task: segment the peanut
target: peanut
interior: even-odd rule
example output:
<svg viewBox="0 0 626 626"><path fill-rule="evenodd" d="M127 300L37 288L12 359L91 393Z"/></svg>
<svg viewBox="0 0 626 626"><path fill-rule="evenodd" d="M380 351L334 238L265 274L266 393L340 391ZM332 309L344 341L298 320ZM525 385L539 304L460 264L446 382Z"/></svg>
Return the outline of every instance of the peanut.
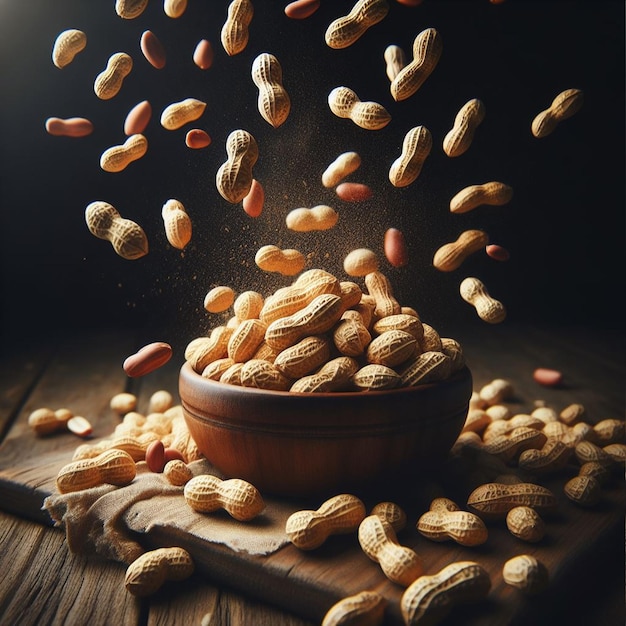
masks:
<svg viewBox="0 0 626 626"><path fill-rule="evenodd" d="M146 449L145 458L146 463L151 472L160 473L163 471L165 464L165 446L161 440L157 439L149 444Z"/></svg>
<svg viewBox="0 0 626 626"><path fill-rule="evenodd" d="M240 384L245 387L250 387L278 391L285 391L289 389L290 384L290 380L280 371L278 367L268 361L263 359L253 358L244 363L238 373Z"/></svg>
<svg viewBox="0 0 626 626"><path fill-rule="evenodd" d="M221 30L221 42L225 51L230 57L240 53L246 48L249 38L249 26L253 18L254 12L254 8L251 0L232 0L228 7L227 18Z"/></svg>
<svg viewBox="0 0 626 626"><path fill-rule="evenodd" d="M253 178L249 191L243 199L242 204L245 213L251 217L256 218L260 216L263 210L265 199L265 193L263 185L257 180Z"/></svg>
<svg viewBox="0 0 626 626"><path fill-rule="evenodd" d="M28 424L37 436L46 436L61 431L67 430L68 426L68 421L74 416L70 411L60 410L54 411L48 408L40 408L31 412L28 418Z"/></svg>
<svg viewBox="0 0 626 626"><path fill-rule="evenodd" d="M392 329L384 332L370 342L367 347L366 356L368 363L383 365L393 368L405 362L416 353L417 341L413 335L405 331L397 329Z"/></svg>
<svg viewBox="0 0 626 626"><path fill-rule="evenodd" d="M227 355L235 362L245 362L252 358L260 345L263 341L267 327L265 323L257 319L248 319L242 321L232 334L227 345Z"/></svg>
<svg viewBox="0 0 626 626"><path fill-rule="evenodd" d="M379 390L392 389L401 385L401 380L400 376L395 370L388 366L380 364L369 364L362 367L353 375L352 380L353 385L362 390L374 391Z"/></svg>
<svg viewBox="0 0 626 626"><path fill-rule="evenodd" d="M146 30L142 35L140 41L140 48L147 61L156 69L163 69L166 64L166 54L164 46L155 34L151 30Z"/></svg>
<svg viewBox="0 0 626 626"><path fill-rule="evenodd" d="M81 416L72 416L67 422L67 427L69 431L78 436L84 438L92 436L93 430L92 426L87 419Z"/></svg>
<svg viewBox="0 0 626 626"><path fill-rule="evenodd" d="M148 4L148 0L116 0L115 9L118 16L124 19L134 19L140 16L144 11Z"/></svg>
<svg viewBox="0 0 626 626"><path fill-rule="evenodd" d="M170 484L177 486L184 486L193 476L192 472L183 460L175 459L167 462L164 467L163 474Z"/></svg>
<svg viewBox="0 0 626 626"><path fill-rule="evenodd" d="M545 444L547 439L545 434L539 430L525 426L515 428L509 433L498 435L489 440L483 448L485 452L497 456L507 463L511 462L524 451L534 448L540 448ZM530 460L535 460L535 464L539 469L545 459L541 455L538 462L532 456Z"/></svg>
<svg viewBox="0 0 626 626"><path fill-rule="evenodd" d="M458 269L465 260L472 254L484 248L488 241L489 237L484 231L472 229L462 232L456 241L441 246L436 252L433 258L433 264L436 269L446 272L450 272Z"/></svg>
<svg viewBox="0 0 626 626"><path fill-rule="evenodd" d="M291 392L302 393L323 393L337 391L346 388L359 367L358 363L354 358L343 356L331 360L323 366L314 374L303 377L294 382L290 389Z"/></svg>
<svg viewBox="0 0 626 626"><path fill-rule="evenodd" d="M452 368L452 360L446 355L441 352L433 351L425 351L407 364L400 372L401 382L401 386L405 387L434 382L446 379L450 375Z"/></svg>
<svg viewBox="0 0 626 626"><path fill-rule="evenodd" d="M389 228L385 231L384 240L384 252L387 260L393 267L403 267L408 264L409 260L408 250L403 232L395 228Z"/></svg>
<svg viewBox="0 0 626 626"><path fill-rule="evenodd" d="M306 19L315 13L318 9L320 5L320 0L296 0L286 5L284 11L286 16L292 19Z"/></svg>
<svg viewBox="0 0 626 626"><path fill-rule="evenodd" d="M51 135L55 136L82 137L90 135L93 131L93 123L88 119L80 117L74 117L65 119L56 117L51 117L46 120L45 125L46 131Z"/></svg>
<svg viewBox="0 0 626 626"><path fill-rule="evenodd" d="M201 373L208 364L217 359L227 356L227 343L234 330L224 326L218 326L213 329L209 337L201 337L191 341L188 345L185 351L185 359L190 362L191 366L197 373Z"/></svg>
<svg viewBox="0 0 626 626"><path fill-rule="evenodd" d="M283 85L282 68L277 58L272 54L264 52L260 54L254 59L251 72L253 81L259 91L257 103L259 112L265 121L275 128L281 126L289 116L291 105L290 97Z"/></svg>
<svg viewBox="0 0 626 626"><path fill-rule="evenodd" d="M105 171L113 173L122 171L132 162L141 158L146 154L148 147L148 143L146 138L142 133L129 136L123 144L110 147L102 153L100 160L100 167Z"/></svg>
<svg viewBox="0 0 626 626"><path fill-rule="evenodd" d="M479 392L480 399L490 406L502 403L503 401L510 400L514 395L514 389L512 383L506 379L499 378L492 380L481 388Z"/></svg>
<svg viewBox="0 0 626 626"><path fill-rule="evenodd" d="M333 88L328 97L328 103L331 110L338 117L351 120L358 126L367 130L378 130L386 126L391 120L391 116L382 104L371 101L361 101L355 92L351 89L344 86Z"/></svg>
<svg viewBox="0 0 626 626"><path fill-rule="evenodd" d="M506 583L519 589L528 594L534 595L541 592L547 587L549 580L547 568L534 556L527 554L522 554L514 557L506 561L503 567L502 572L503 579Z"/></svg>
<svg viewBox="0 0 626 626"><path fill-rule="evenodd" d="M138 377L143 376L155 370L164 365L171 359L172 353L172 349L170 345L164 342L154 342L144 346L139 350L125 359L123 364L123 368L128 377Z"/></svg>
<svg viewBox="0 0 626 626"><path fill-rule="evenodd" d="M280 352L276 357L273 364L288 378L297 379L309 374L328 361L330 354L330 343L326 338L318 336L311 336L303 339L296 344Z"/></svg>
<svg viewBox="0 0 626 626"><path fill-rule="evenodd" d="M372 189L367 184L355 182L343 182L336 187L335 191L338 198L346 202L362 202L367 200L372 197L373 193Z"/></svg>
<svg viewBox="0 0 626 626"><path fill-rule="evenodd" d="M334 49L343 49L349 47L359 39L370 28L384 19L389 11L389 6L386 0L358 0L349 13L333 21L328 27L325 34L325 40L327 45Z"/></svg>
<svg viewBox="0 0 626 626"><path fill-rule="evenodd" d="M484 105L481 100L474 98L465 103L456 115L452 129L448 132L444 138L443 145L444 152L450 157L457 157L465 153L469 148L473 140L476 129L484 119L486 113Z"/></svg>
<svg viewBox="0 0 626 626"><path fill-rule="evenodd" d="M557 439L549 439L541 449L527 449L520 454L518 460L518 467L522 470L538 474L555 473L565 468L571 459L572 448Z"/></svg>
<svg viewBox="0 0 626 626"><path fill-rule="evenodd" d="M414 626L430 624L437 624L443 620L454 606L465 603L478 601L486 597L491 587L491 582L488 572L476 562L470 561L457 561L448 565L433 575L423 575L416 579L402 594L400 605L404 621L407 626Z"/></svg>
<svg viewBox="0 0 626 626"><path fill-rule="evenodd" d="M500 206L506 204L512 199L513 192L512 188L501 182L494 181L486 183L468 186L457 193L450 201L450 211L456 214L460 214L468 212L481 205L487 205Z"/></svg>
<svg viewBox="0 0 626 626"><path fill-rule="evenodd" d="M278 319L269 324L266 331L265 340L269 346L277 350L282 350L293 345L306 336L320 334L329 331L340 318L342 311L342 302L340 297L333 294L323 294L313 299L306 307L290 316Z"/></svg>
<svg viewBox="0 0 626 626"><path fill-rule="evenodd" d="M200 118L206 109L206 102L191 97L180 101L169 104L161 113L160 122L163 128L172 131L176 130L188 123L196 120Z"/></svg>
<svg viewBox="0 0 626 626"><path fill-rule="evenodd" d="M173 404L173 397L171 393L166 390L161 389L156 391L150 396L148 413L164 413L172 408Z"/></svg>
<svg viewBox="0 0 626 626"><path fill-rule="evenodd" d="M365 276L365 284L370 295L374 298L375 304L374 313L379 319L390 315L395 315L400 313L400 305L393 294L393 289L389 280L384 274L378 271L370 271Z"/></svg>
<svg viewBox="0 0 626 626"><path fill-rule="evenodd" d="M126 570L125 579L125 588L134 596L143 597L151 595L158 591L167 580L180 581L188 578L194 573L194 563L188 552L181 547L167 547L146 552L132 562Z"/></svg>
<svg viewBox="0 0 626 626"><path fill-rule="evenodd" d="M129 219L123 218L113 206L103 201L95 201L86 206L85 217L88 228L94 236L109 241L118 255L128 260L133 260L145 256L148 252L148 243L146 235L141 226Z"/></svg>
<svg viewBox="0 0 626 626"><path fill-rule="evenodd" d="M405 528L407 521L407 517L406 513L396 502L384 501L376 504L372 509L370 514L379 516L382 519L386 521L392 526L393 530L397 533Z"/></svg>
<svg viewBox="0 0 626 626"><path fill-rule="evenodd" d="M56 38L53 46L52 55L52 60L55 66L60 69L64 68L72 62L78 53L85 49L87 42L87 36L83 31L76 29L67 29L60 33Z"/></svg>
<svg viewBox="0 0 626 626"><path fill-rule="evenodd" d="M110 408L119 415L123 415L132 411L134 411L137 405L137 397L133 394L127 392L123 392L114 395L110 401Z"/></svg>
<svg viewBox="0 0 626 626"><path fill-rule="evenodd" d="M392 97L396 101L405 100L418 91L436 67L442 52L442 45L441 38L437 30L433 28L428 28L418 34L413 43L413 58L411 62L404 66L391 82L390 88Z"/></svg>
<svg viewBox="0 0 626 626"><path fill-rule="evenodd" d="M410 334L420 343L424 335L424 327L419 317L402 313L397 313L381 318L374 323L373 330L376 334L381 334L389 330L401 330Z"/></svg>
<svg viewBox="0 0 626 626"><path fill-rule="evenodd" d="M529 506L516 506L509 510L506 516L506 526L512 535L524 541L535 543L541 541L545 535L545 523L537 511Z"/></svg>
<svg viewBox="0 0 626 626"><path fill-rule="evenodd" d="M363 276L378 270L379 264L378 257L374 251L366 248L357 248L348 253L344 259L343 263L344 271L350 276L356 277Z"/></svg>
<svg viewBox="0 0 626 626"><path fill-rule="evenodd" d="M408 547L399 544L394 530L391 524L377 515L369 515L362 520L358 528L358 539L363 552L373 561L378 563L386 577L390 580L400 585L407 586L423 573L423 564L421 559L415 551Z"/></svg>
<svg viewBox="0 0 626 626"><path fill-rule="evenodd" d="M599 502L601 495L601 486L594 476L590 475L581 475L579 474L566 482L564 486L564 493L569 499L580 506L589 507L595 506Z"/></svg>
<svg viewBox="0 0 626 626"><path fill-rule="evenodd" d="M161 213L164 224L166 237L169 243L174 247L178 249L183 250L191 240L192 232L192 222L182 203L175 199L170 199L163 205Z"/></svg>
<svg viewBox="0 0 626 626"><path fill-rule="evenodd" d="M361 166L361 157L357 152L349 151L341 154L332 162L327 166L322 175L322 183L324 187L329 188L335 187L338 184L345 178L356 171Z"/></svg>
<svg viewBox="0 0 626 626"><path fill-rule="evenodd" d="M452 372L460 370L465 364L465 357L461 346L459 342L451 338L445 337L441 337L441 351L452 360Z"/></svg>
<svg viewBox="0 0 626 626"><path fill-rule="evenodd" d="M349 319L345 319L336 325L333 331L333 341L336 348L342 355L354 357L362 355L371 341L371 336L367 328L360 322Z"/></svg>
<svg viewBox="0 0 626 626"><path fill-rule="evenodd" d="M457 504L446 498L436 498L431 503L429 511L420 516L416 526L417 530L425 537L433 541L440 542L451 539L460 545L467 546L477 546L486 542L488 535L487 529L481 518L472 513L460 510Z"/></svg>
<svg viewBox="0 0 626 626"><path fill-rule="evenodd" d="M389 172L389 180L394 187L405 187L413 183L420 175L423 165L431 150L432 146L432 136L429 130L424 126L416 126L408 131L403 140L401 155L392 163Z"/></svg>
<svg viewBox="0 0 626 626"><path fill-rule="evenodd" d="M110 484L118 486L124 486L130 484L136 476L136 465L129 453L119 449L112 449L103 452L94 458L74 461L61 468L56 479L56 485L59 492L63 494L90 488L105 484Z"/></svg>
<svg viewBox="0 0 626 626"><path fill-rule="evenodd" d="M528 506L540 510L550 510L556 506L556 498L550 490L540 485L528 483L507 484L495 482L484 484L478 487L469 495L467 503L469 507L473 508L481 514L500 517L504 516L513 508L517 506Z"/></svg>
<svg viewBox="0 0 626 626"><path fill-rule="evenodd" d="M387 600L378 593L370 591L360 591L362 592L343 598L334 604L325 614L322 621L321 626L347 626L350 624L366 626L377 626L383 624L385 609L387 605Z"/></svg>
<svg viewBox="0 0 626 626"><path fill-rule="evenodd" d="M216 186L223 198L233 204L241 202L250 191L253 179L252 169L259 156L257 143L253 136L245 130L239 129L231 132L228 137L226 143L227 159L219 168L216 175Z"/></svg>
<svg viewBox="0 0 626 626"><path fill-rule="evenodd" d="M585 415L585 408L582 404L576 403L572 403L567 406L561 411L559 415L559 419L567 425L571 425L576 422L582 419Z"/></svg>
<svg viewBox="0 0 626 626"><path fill-rule="evenodd" d="M434 327L426 323L422 323L423 335L420 341L420 346L424 352L427 351L437 351L441 352L443 348L443 345L439 334Z"/></svg>
<svg viewBox="0 0 626 626"><path fill-rule="evenodd" d="M306 232L328 230L332 228L336 225L339 216L335 210L329 206L325 205L319 205L312 208L299 208L291 210L286 217L286 224L288 229L298 232Z"/></svg>
<svg viewBox="0 0 626 626"><path fill-rule="evenodd" d="M263 307L264 303L264 298L260 293L249 290L238 295L233 304L233 310L236 317L239 321L250 319L258 318Z"/></svg>
<svg viewBox="0 0 626 626"><path fill-rule="evenodd" d="M510 258L510 254L508 250L502 246L498 244L489 244L485 247L485 251L488 256L493 259L500 262L507 262Z"/></svg>
<svg viewBox="0 0 626 626"><path fill-rule="evenodd" d="M163 5L164 11L167 16L173 19L176 19L182 16L186 10L187 6L187 0L164 0Z"/></svg>
<svg viewBox="0 0 626 626"><path fill-rule="evenodd" d="M258 250L255 256L255 263L261 269L268 272L276 272L287 276L291 276L297 274L302 271L306 261L304 255L295 249L281 249L273 245L265 245Z"/></svg>
<svg viewBox="0 0 626 626"><path fill-rule="evenodd" d="M235 292L231 287L220 285L209 290L204 299L203 305L206 310L211 313L220 313L225 311L233 305L235 298Z"/></svg>
<svg viewBox="0 0 626 626"><path fill-rule="evenodd" d="M461 282L460 289L461 296L465 301L474 306L479 317L484 321L491 324L497 324L503 322L506 316L506 309L502 303L490 296L483 283L479 279L472 277L468 277Z"/></svg>
<svg viewBox="0 0 626 626"><path fill-rule="evenodd" d="M576 457L581 464L592 461L600 463L608 467L613 465L614 461L610 454L609 454L601 447L589 441L584 440L575 445L574 450Z"/></svg>
<svg viewBox="0 0 626 626"><path fill-rule="evenodd" d="M201 39L196 46L192 58L196 66L203 70L210 69L213 63L214 57L214 51L211 42L205 39Z"/></svg>
<svg viewBox="0 0 626 626"><path fill-rule="evenodd" d="M206 131L201 129L195 128L188 131L185 136L185 143L188 148L193 149L202 149L207 147L212 142L211 138Z"/></svg>
<svg viewBox="0 0 626 626"><path fill-rule="evenodd" d="M406 65L406 59L404 51L398 46L393 44L388 46L387 46L384 52L384 59L386 66L386 74L390 81L393 81L398 74Z"/></svg>
<svg viewBox="0 0 626 626"><path fill-rule="evenodd" d="M128 136L138 134L142 134L150 121L152 114L152 108L150 102L146 100L144 100L135 105L128 113L124 122L124 134Z"/></svg>
<svg viewBox="0 0 626 626"><path fill-rule="evenodd" d="M578 89L568 89L556 95L549 108L542 111L533 119L531 126L531 133L537 138L542 138L552 133L560 122L569 118L579 111L583 103L584 95L582 91Z"/></svg>
<svg viewBox="0 0 626 626"><path fill-rule="evenodd" d="M129 55L123 52L119 52L112 55L109 59L106 67L96 78L94 82L94 91L97 97L103 100L108 100L116 96L119 92L123 84L124 80L132 71L133 61Z"/></svg>
<svg viewBox="0 0 626 626"><path fill-rule="evenodd" d="M350 494L339 494L323 502L317 510L303 510L297 511L289 516L286 522L285 531L291 543L301 550L313 550L321 546L331 535L355 533L366 514L365 506L359 498Z"/></svg>
<svg viewBox="0 0 626 626"><path fill-rule="evenodd" d="M193 478L186 483L184 490L184 497L188 505L195 511L205 513L213 512L222 509L235 519L239 521L249 521L261 514L265 508L265 503L259 491L250 483L242 479L235 478L223 480L209 474L203 474Z"/></svg>
<svg viewBox="0 0 626 626"><path fill-rule="evenodd" d="M225 357L216 360L208 364L202 371L201 376L213 380L220 380L225 371L226 371L236 363L231 357Z"/></svg>

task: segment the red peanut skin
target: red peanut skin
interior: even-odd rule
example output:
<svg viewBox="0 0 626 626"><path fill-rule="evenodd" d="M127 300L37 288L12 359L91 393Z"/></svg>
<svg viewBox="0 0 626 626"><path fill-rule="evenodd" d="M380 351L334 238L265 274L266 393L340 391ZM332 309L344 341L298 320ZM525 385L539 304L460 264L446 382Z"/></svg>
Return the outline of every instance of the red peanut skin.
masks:
<svg viewBox="0 0 626 626"><path fill-rule="evenodd" d="M353 202L359 202L367 200L373 195L370 187L362 183L346 182L338 185L335 190L338 197L344 201Z"/></svg>
<svg viewBox="0 0 626 626"><path fill-rule="evenodd" d="M135 353L126 358L123 364L123 368L126 374L130 377L138 377L143 376L159 368L169 361L172 355L172 349L169 344L162 342L155 342L145 346Z"/></svg>
<svg viewBox="0 0 626 626"><path fill-rule="evenodd" d="M496 244L490 244L486 246L486 251L487 255L495 260L503 262L509 260L510 256L508 250L501 246Z"/></svg>
<svg viewBox="0 0 626 626"><path fill-rule="evenodd" d="M556 387L562 384L562 373L556 370L547 368L537 368L533 373L533 377L536 382L544 386L551 387Z"/></svg>
<svg viewBox="0 0 626 626"><path fill-rule="evenodd" d="M93 131L93 125L91 121L85 118L80 117L66 118L51 117L47 119L45 124L46 130L50 135L56 136L79 137L90 135Z"/></svg>
<svg viewBox="0 0 626 626"><path fill-rule="evenodd" d="M210 145L211 141L211 137L204 130L200 129L192 129L187 132L185 139L186 147L193 149L201 149L206 147Z"/></svg>
<svg viewBox="0 0 626 626"><path fill-rule="evenodd" d="M253 218L259 217L263 211L265 195L264 194L264 189L261 183L255 179L253 179L250 190L243 200L242 205L244 210L247 215Z"/></svg>
<svg viewBox="0 0 626 626"><path fill-rule="evenodd" d="M142 134L151 119L152 113L152 108L149 102L145 100L134 106L129 112L126 117L124 125L124 134L128 136L136 134Z"/></svg>
<svg viewBox="0 0 626 626"><path fill-rule="evenodd" d="M151 65L157 69L163 69L166 64L166 55L165 50L161 42L155 34L151 30L146 30L142 35L140 43L140 47L143 54L146 59Z"/></svg>
<svg viewBox="0 0 626 626"><path fill-rule="evenodd" d="M292 19L306 19L315 13L318 9L320 5L320 0L296 0L296 1L289 3L284 10L286 16Z"/></svg>
<svg viewBox="0 0 626 626"><path fill-rule="evenodd" d="M392 266L397 267L404 267L408 262L408 252L405 239L403 233L399 230L395 228L390 228L385 232L384 241L384 252L387 259Z"/></svg>
<svg viewBox="0 0 626 626"><path fill-rule="evenodd" d="M193 60L196 66L203 70L207 70L212 66L214 58L214 52L211 44L207 39L203 39L198 42L193 54Z"/></svg>

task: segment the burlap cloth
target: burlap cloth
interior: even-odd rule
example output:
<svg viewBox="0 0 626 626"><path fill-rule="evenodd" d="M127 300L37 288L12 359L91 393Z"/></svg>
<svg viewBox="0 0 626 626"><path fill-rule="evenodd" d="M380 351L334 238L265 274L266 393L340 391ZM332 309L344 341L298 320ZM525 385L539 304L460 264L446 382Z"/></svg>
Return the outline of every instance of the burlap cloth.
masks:
<svg viewBox="0 0 626 626"><path fill-rule="evenodd" d="M276 551L289 542L285 532L286 519L296 510L295 505L265 498L266 508L260 516L248 522L239 522L222 510L207 514L195 512L186 502L183 495L183 487L172 486L162 474L151 472L144 461L137 464L137 475L131 484L123 487L104 485L74 493L49 495L45 500L42 508L48 512L56 526L64 527L69 548L73 553L98 554L106 558L129 564L146 551L138 539L156 527L172 529L172 535L188 533L208 542L222 544L237 552L245 552L252 555L266 555ZM194 475L205 474L221 475L205 460L198 460L188 464Z"/></svg>

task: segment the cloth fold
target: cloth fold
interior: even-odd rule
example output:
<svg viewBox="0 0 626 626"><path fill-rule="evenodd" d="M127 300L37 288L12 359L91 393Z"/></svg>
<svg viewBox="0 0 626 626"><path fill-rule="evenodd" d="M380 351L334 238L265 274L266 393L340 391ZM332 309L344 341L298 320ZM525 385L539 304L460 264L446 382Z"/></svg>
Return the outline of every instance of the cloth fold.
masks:
<svg viewBox="0 0 626 626"><path fill-rule="evenodd" d="M222 544L237 552L244 552L254 555L267 555L276 551L288 543L285 528L286 519L296 510L295 505L266 499L266 509L260 516L249 522L238 522L222 510L207 514L195 512L185 501L182 487L171 485L162 474L151 472L143 461L137 464L137 474L132 483L123 487L104 485L74 493L49 495L45 500L42 508L47 511L56 526L64 527L69 549L75 553L95 553L109 559L129 564L146 551L139 539L156 527L170 529L173 537L186 533L192 534L204 541ZM193 475L206 474L220 475L205 459L188 463Z"/></svg>

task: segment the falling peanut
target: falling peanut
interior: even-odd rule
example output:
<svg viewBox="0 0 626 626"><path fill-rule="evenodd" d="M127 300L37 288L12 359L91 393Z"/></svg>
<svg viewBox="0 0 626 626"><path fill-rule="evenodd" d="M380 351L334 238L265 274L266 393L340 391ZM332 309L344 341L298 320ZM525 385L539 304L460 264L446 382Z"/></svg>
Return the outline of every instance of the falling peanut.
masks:
<svg viewBox="0 0 626 626"><path fill-rule="evenodd" d="M386 73L390 81L393 81L398 74L406 65L406 59L405 54L401 47L392 44L387 47L384 52L384 58L386 65Z"/></svg>
<svg viewBox="0 0 626 626"><path fill-rule="evenodd" d="M77 54L84 50L87 44L87 39L86 35L83 31L76 29L67 29L59 34L55 40L52 53L52 60L55 66L61 69L67 66L73 61Z"/></svg>
<svg viewBox="0 0 626 626"><path fill-rule="evenodd" d="M456 157L465 153L469 148L473 140L476 129L484 119L486 113L484 103L480 100L475 98L470 100L460 109L455 118L453 127L446 135L443 142L443 148L445 153L450 157Z"/></svg>
<svg viewBox="0 0 626 626"><path fill-rule="evenodd" d="M140 16L144 11L148 4L148 0L116 0L115 9L118 16L124 19L134 19Z"/></svg>
<svg viewBox="0 0 626 626"><path fill-rule="evenodd" d="M331 110L335 115L341 118L350 119L359 127L369 130L378 130L386 126L390 122L391 116L382 104L370 101L361 101L355 92L351 89L344 86L333 88L328 97L328 103Z"/></svg>
<svg viewBox="0 0 626 626"><path fill-rule="evenodd" d="M51 135L55 136L82 137L90 135L93 131L93 123L88 119L80 117L66 118L51 117L46 120L45 125L46 131Z"/></svg>
<svg viewBox="0 0 626 626"><path fill-rule="evenodd" d="M506 310L503 304L499 301L491 297L484 285L479 279L472 277L468 277L461 282L460 289L461 296L465 301L474 306L478 315L482 320L491 324L501 323L506 318Z"/></svg>
<svg viewBox="0 0 626 626"><path fill-rule="evenodd" d="M484 231L471 229L463 232L455 241L441 246L436 252L433 258L433 263L434 267L441 271L448 272L456 270L465 260L470 255L484 248L488 242L488 236Z"/></svg>
<svg viewBox="0 0 626 626"><path fill-rule="evenodd" d="M94 82L94 91L98 98L104 100L108 100L116 96L119 92L122 86L124 79L131 73L133 66L133 60L129 55L123 52L119 52L112 55L109 59L106 67L96 78Z"/></svg>
<svg viewBox="0 0 626 626"><path fill-rule="evenodd" d="M229 56L233 56L240 53L246 48L249 38L249 26L252 20L254 13L254 8L251 0L232 0L228 7L227 18L221 30L221 41L224 49Z"/></svg>
<svg viewBox="0 0 626 626"><path fill-rule="evenodd" d="M227 160L221 165L216 174L216 186L221 196L230 203L235 204L242 201L250 191L253 180L252 169L258 159L259 153L256 141L250 133L241 129L230 132L226 142Z"/></svg>
<svg viewBox="0 0 626 626"><path fill-rule="evenodd" d="M354 43L370 28L384 19L388 13L389 6L386 0L358 0L349 13L333 21L328 27L325 34L325 40L327 45L334 49L341 49L349 47Z"/></svg>
<svg viewBox="0 0 626 626"><path fill-rule="evenodd" d="M333 228L337 222L339 217L337 213L332 207L325 205L319 205L312 208L299 208L291 210L286 217L286 224L288 229L298 232L305 232L327 230Z"/></svg>
<svg viewBox="0 0 626 626"><path fill-rule="evenodd" d="M169 243L174 247L178 249L183 250L191 240L192 230L192 225L191 220L182 203L175 199L170 199L163 205L161 214L164 221L165 233Z"/></svg>
<svg viewBox="0 0 626 626"><path fill-rule="evenodd" d="M276 272L288 276L298 274L304 267L306 260L303 254L294 249L281 249L273 245L267 245L260 248L255 255L255 263L261 269L268 272Z"/></svg>
<svg viewBox="0 0 626 626"><path fill-rule="evenodd" d="M432 146L432 136L429 130L423 126L418 126L409 130L405 136L403 141L401 154L392 164L389 171L389 179L393 186L398 187L406 187L412 183L417 179L421 172L424 162L430 153Z"/></svg>
<svg viewBox="0 0 626 626"><path fill-rule="evenodd" d="M174 19L180 18L183 15L187 8L188 0L163 0L163 8L166 15L171 18Z"/></svg>
<svg viewBox="0 0 626 626"><path fill-rule="evenodd" d="M540 112L533 120L531 126L531 130L533 135L538 138L542 138L552 133L560 122L569 118L579 111L583 103L584 95L582 91L578 89L567 89L556 96L548 109Z"/></svg>
<svg viewBox="0 0 626 626"><path fill-rule="evenodd" d="M262 117L275 128L281 126L286 120L290 113L291 103L289 96L283 85L282 70L280 63L274 55L267 53L260 53L253 62L251 71L253 81L259 91L257 106Z"/></svg>
<svg viewBox="0 0 626 626"><path fill-rule="evenodd" d="M509 186L501 182L493 181L482 184L468 186L457 193L450 201L450 212L457 214L466 213L482 205L501 206L508 203L512 199L513 193L513 189Z"/></svg>
<svg viewBox="0 0 626 626"><path fill-rule="evenodd" d="M195 121L202 116L206 108L206 103L200 100L193 98L186 98L184 100L170 104L163 110L160 120L162 127L168 130L176 130L180 128L191 121Z"/></svg>
<svg viewBox="0 0 626 626"><path fill-rule="evenodd" d="M331 163L326 168L322 175L322 183L324 187L329 188L334 187L344 179L359 168L361 164L361 157L357 152L349 151L341 154Z"/></svg>
<svg viewBox="0 0 626 626"><path fill-rule="evenodd" d="M112 173L116 173L122 171L132 162L140 159L146 154L148 147L148 142L145 136L141 134L137 134L129 136L124 143L120 145L113 146L102 153L100 160L100 167L105 171Z"/></svg>

